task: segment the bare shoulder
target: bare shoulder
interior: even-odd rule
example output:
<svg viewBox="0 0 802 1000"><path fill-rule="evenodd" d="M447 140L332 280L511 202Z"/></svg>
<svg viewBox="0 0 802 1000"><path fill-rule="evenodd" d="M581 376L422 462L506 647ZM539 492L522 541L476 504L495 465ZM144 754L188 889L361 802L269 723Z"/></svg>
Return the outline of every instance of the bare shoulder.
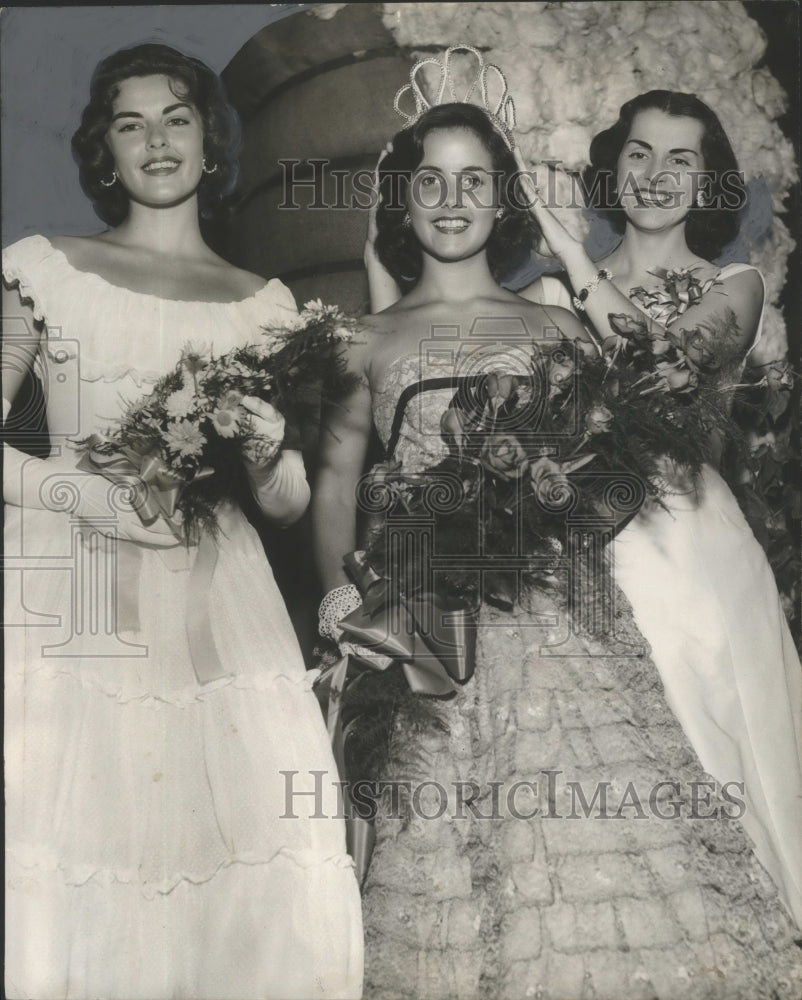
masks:
<svg viewBox="0 0 802 1000"><path fill-rule="evenodd" d="M544 305L521 298L522 312L527 325L535 336L550 339L560 336L572 340L579 338L587 340L587 332L584 326L574 313L562 307L554 305Z"/></svg>
<svg viewBox="0 0 802 1000"><path fill-rule="evenodd" d="M735 293L749 300L758 300L761 304L765 293L764 280L761 274L756 268L746 267L728 275L724 273L719 278L722 288L728 294Z"/></svg>
<svg viewBox="0 0 802 1000"><path fill-rule="evenodd" d="M765 292L764 280L759 270L751 265L740 263L732 263L720 266L700 258L690 269L693 275L699 282L712 284L712 291L729 296L734 297L734 307L737 312L737 306L756 302L761 306ZM704 297L698 301L704 303Z"/></svg>
<svg viewBox="0 0 802 1000"><path fill-rule="evenodd" d="M398 324L398 318L386 312L376 314L368 314L361 318L359 330L350 346L349 359L352 368L357 368L368 376L376 359L386 347L393 333L397 332Z"/></svg>

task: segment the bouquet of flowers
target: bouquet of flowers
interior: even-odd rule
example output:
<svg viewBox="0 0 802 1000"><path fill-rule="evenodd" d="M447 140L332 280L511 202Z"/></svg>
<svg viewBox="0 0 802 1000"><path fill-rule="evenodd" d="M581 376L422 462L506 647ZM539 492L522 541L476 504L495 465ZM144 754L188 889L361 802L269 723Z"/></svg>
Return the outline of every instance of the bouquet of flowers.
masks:
<svg viewBox="0 0 802 1000"><path fill-rule="evenodd" d="M146 525L164 516L178 537L192 538L199 527L216 531L215 508L220 502L237 497L244 480L243 456L262 463L278 457L282 442L271 442L256 434L250 413L242 404L243 396L257 396L271 403L281 414L299 419L307 412L318 408L321 398L346 392L356 377L346 372L341 347L354 338L358 323L338 310L317 300L307 303L291 325L264 327L258 340L215 357L205 344L186 343L177 366L155 384L150 394L131 403L115 427L102 436L95 435L76 443L83 452L81 467L135 487L141 500L137 510Z"/></svg>
<svg viewBox="0 0 802 1000"><path fill-rule="evenodd" d="M454 558L440 578L449 589L464 592L476 586L476 571L460 570L461 557L482 554L498 557L501 566L506 556L530 557L535 574L552 578L565 549L567 515L580 516L620 529L648 498L660 504L674 489L690 490L703 463L713 458L717 441L737 434L730 418L729 370L737 370L737 322L730 309L704 326L667 331L645 316L611 315L612 336L592 342L533 342L530 349L531 369L527 375L489 373L460 386L441 420L441 432L449 447L449 456L421 474L409 476L391 464L378 467L374 476L391 495L390 515L421 519L432 513L433 486L438 483L446 500L435 513L435 554ZM375 526L369 556L379 568L398 562L387 553L388 533Z"/></svg>

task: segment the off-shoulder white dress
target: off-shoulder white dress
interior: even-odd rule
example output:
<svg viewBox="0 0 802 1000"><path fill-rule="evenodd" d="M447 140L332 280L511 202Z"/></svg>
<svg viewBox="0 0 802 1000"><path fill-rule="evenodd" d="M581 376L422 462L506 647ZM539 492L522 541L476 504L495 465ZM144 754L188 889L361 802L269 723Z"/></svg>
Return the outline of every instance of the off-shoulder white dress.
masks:
<svg viewBox="0 0 802 1000"><path fill-rule="evenodd" d="M358 997L361 993L362 939L359 891L329 788L336 774L321 714L283 601L255 530L235 506L225 510L205 607L225 676L200 684L187 639L187 613L197 547L151 548L120 540L109 555L65 512L6 506L5 752L6 756L6 984L8 996L44 998L168 998ZM204 342L219 353L256 337L261 324L283 322L296 312L290 292L275 279L245 301L224 304L167 300L126 290L73 267L63 253L39 236L22 240L3 252L3 273L47 327L40 358L53 451L74 457L68 441L102 429L175 364L187 339ZM139 629L114 628L106 597L114 586L137 614Z"/></svg>

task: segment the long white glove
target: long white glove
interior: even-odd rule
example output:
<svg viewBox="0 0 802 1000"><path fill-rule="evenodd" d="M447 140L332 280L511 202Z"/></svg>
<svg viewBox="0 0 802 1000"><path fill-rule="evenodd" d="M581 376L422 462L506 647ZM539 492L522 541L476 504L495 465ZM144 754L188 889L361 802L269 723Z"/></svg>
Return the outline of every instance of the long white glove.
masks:
<svg viewBox="0 0 802 1000"><path fill-rule="evenodd" d="M161 518L157 519L151 527L146 527L139 518L134 505L135 497L98 474L81 472L63 458L38 459L30 456L8 445L3 446L3 489L5 502L15 506L59 512L79 517L105 535L158 547L171 547L181 544Z"/></svg>
<svg viewBox="0 0 802 1000"><path fill-rule="evenodd" d="M263 514L283 526L287 526L297 521L308 507L311 497L301 453L293 450L282 451L276 461L273 457L284 436L284 418L272 405L255 397L245 396L241 403L250 413L257 441L242 455L251 490Z"/></svg>

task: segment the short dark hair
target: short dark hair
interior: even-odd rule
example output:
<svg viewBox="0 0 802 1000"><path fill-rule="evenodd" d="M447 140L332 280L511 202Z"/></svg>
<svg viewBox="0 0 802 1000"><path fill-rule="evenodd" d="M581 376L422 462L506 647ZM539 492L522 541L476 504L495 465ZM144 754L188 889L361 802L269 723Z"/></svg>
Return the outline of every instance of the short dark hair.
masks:
<svg viewBox="0 0 802 1000"><path fill-rule="evenodd" d="M99 182L110 177L115 165L105 139L112 119L112 105L122 82L133 77L163 75L169 78L176 96L191 103L197 110L202 121L204 154L208 164L218 168L212 173L204 173L198 189L198 197L201 214L208 217L214 208L236 185L241 132L237 114L228 103L222 83L217 75L201 61L161 44L144 44L118 51L100 62L92 76L89 102L83 112L80 126L72 137L72 150L78 163L81 186L92 201L97 213L103 221L112 226L120 224L128 214L129 196L121 184L105 187Z"/></svg>
<svg viewBox="0 0 802 1000"><path fill-rule="evenodd" d="M508 275L539 242L540 230L528 210L523 207L523 195L514 188L518 169L513 154L485 111L468 103L450 103L432 107L414 124L398 132L392 140L393 150L382 162L379 171L380 204L378 208L376 249L382 263L405 292L420 279L423 258L421 246L411 227L406 222L408 194L412 174L423 160L423 141L428 134L439 129L468 129L478 137L489 154L495 174L496 191L502 215L495 223L487 245L487 258L492 275L498 282Z"/></svg>
<svg viewBox="0 0 802 1000"><path fill-rule="evenodd" d="M715 258L737 235L739 226L738 211L745 203L745 189L733 149L717 115L695 95L663 90L653 90L637 96L621 106L618 119L614 125L596 135L591 143L588 166L583 170L582 181L589 205L607 217L616 231L624 233L626 218L620 205L615 185L619 157L630 133L634 116L641 111L655 109L675 117L688 117L700 122L703 127L701 150L706 178L704 207L690 207L686 225L686 239L690 250L706 259Z"/></svg>

